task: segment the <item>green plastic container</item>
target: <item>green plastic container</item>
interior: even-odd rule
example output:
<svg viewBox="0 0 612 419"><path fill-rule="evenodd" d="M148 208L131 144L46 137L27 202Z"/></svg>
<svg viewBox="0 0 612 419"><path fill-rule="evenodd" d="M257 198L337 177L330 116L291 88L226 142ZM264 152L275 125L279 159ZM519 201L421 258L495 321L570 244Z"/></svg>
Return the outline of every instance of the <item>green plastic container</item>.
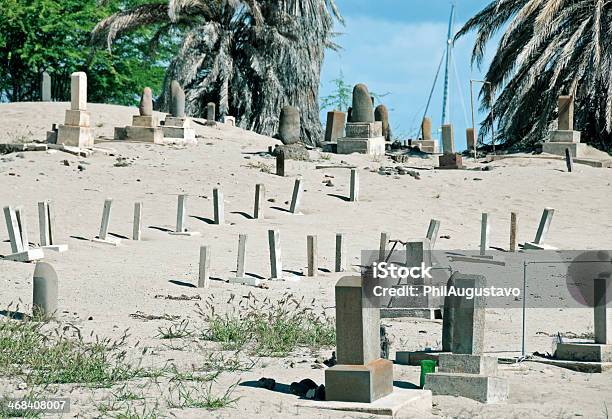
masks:
<svg viewBox="0 0 612 419"><path fill-rule="evenodd" d="M425 375L429 373L434 373L435 371L436 365L436 361L432 360L422 360L421 363L420 383L420 387L423 388L425 383Z"/></svg>

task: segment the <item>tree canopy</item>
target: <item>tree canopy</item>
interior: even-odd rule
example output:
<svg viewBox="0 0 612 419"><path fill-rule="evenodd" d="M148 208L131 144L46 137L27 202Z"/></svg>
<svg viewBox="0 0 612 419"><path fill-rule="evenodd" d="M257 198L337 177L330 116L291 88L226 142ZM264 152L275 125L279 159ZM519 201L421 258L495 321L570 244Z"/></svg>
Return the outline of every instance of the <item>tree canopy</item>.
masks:
<svg viewBox="0 0 612 419"><path fill-rule="evenodd" d="M333 0L171 0L165 4L157 3L144 4L115 14L99 23L93 31L93 42L115 48L117 40L139 28L157 26L160 33L175 28L182 28L181 47L168 66L163 92L159 102L161 109L167 109L170 95L169 84L175 78L183 87L186 94L186 111L193 116L204 115L207 102L218 102L220 115L234 115L239 126L267 135L277 134L280 110L285 105L297 106L301 110L302 141L313 145L323 139L318 100L321 67L325 49L334 46L332 42L333 18L341 19Z"/></svg>
<svg viewBox="0 0 612 419"><path fill-rule="evenodd" d="M52 76L52 95L55 100L70 100L70 74L75 71L84 71L88 73L89 101L131 105L136 104L143 88L148 85L158 92L161 88L166 66L177 47L171 35L159 41L160 47L155 54L150 51L148 39L154 34L153 28L146 28L136 32L117 43L112 53L106 50L93 48L90 44L90 32L99 21L126 7L133 7L143 1L135 0L112 0L101 3L94 0L0 0L0 101L29 101L40 100L40 82L43 70Z"/></svg>
<svg viewBox="0 0 612 419"><path fill-rule="evenodd" d="M543 140L550 129L556 129L557 96L570 94L575 96L576 103L575 118L576 129L582 131L586 141L603 149L610 149L612 128L612 83L610 76L612 69L612 0L494 0L474 17L469 20L456 36L458 38L473 30L477 31L472 60L481 66L487 44L498 31L503 30L499 45L486 74L486 80L491 83L493 89L485 88L481 91L481 105L483 109L494 110L495 121L491 120L491 112L481 127L481 139L494 123L499 124L499 139L506 145L532 146ZM497 97L493 104L492 95L495 91Z"/></svg>

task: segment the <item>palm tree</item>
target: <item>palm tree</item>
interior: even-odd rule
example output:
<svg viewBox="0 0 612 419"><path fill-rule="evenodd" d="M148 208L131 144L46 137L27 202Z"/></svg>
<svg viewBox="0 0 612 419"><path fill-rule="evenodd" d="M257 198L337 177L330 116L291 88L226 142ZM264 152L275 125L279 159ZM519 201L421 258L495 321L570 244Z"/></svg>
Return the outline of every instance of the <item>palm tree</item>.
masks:
<svg viewBox="0 0 612 419"><path fill-rule="evenodd" d="M604 149L610 149L612 126L612 83L610 77L612 73L612 0L494 0L474 17L469 20L457 34L456 39L473 30L478 30L472 56L472 63L482 64L486 46L499 29L504 30L496 52L486 74L486 81L491 82L491 87L483 87L481 94L481 105L483 109L494 109L495 121L491 121L491 113L482 125L480 134L481 138L490 130L493 122L499 125L500 139L505 145L532 146L544 139L549 129L556 129L557 97L563 94L573 94L576 100L575 121L576 129L583 131L583 137L592 144ZM493 105L491 99L496 91L501 92Z"/></svg>
<svg viewBox="0 0 612 419"><path fill-rule="evenodd" d="M302 141L313 146L323 139L318 102L321 66L326 48L337 48L332 41L334 19L342 20L333 0L169 0L168 3L145 4L114 15L100 22L92 32L92 42L99 44L106 43L109 49L114 40L122 34L144 25L155 25L159 28L152 41L152 46L164 35L177 28L182 28L182 46L168 67L163 91L158 100L158 107L164 111L169 107L169 83L175 79L184 87L186 94L186 111L193 116L203 116L208 102L218 103L220 115L235 115L239 126L267 135L276 135L280 110L285 104L300 107L302 120Z"/></svg>

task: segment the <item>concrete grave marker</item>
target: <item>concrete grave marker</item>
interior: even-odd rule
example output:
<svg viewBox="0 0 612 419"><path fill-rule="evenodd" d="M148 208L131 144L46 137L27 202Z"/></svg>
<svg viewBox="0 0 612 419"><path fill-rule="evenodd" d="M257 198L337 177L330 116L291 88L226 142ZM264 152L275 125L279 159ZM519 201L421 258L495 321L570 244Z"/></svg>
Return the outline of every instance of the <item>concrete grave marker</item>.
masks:
<svg viewBox="0 0 612 419"><path fill-rule="evenodd" d="M12 253L4 256L4 259L22 262L28 262L44 258L44 253L42 249L30 249L28 239L25 222L21 208L16 210L11 207L7 206L4 210L5 219Z"/></svg>
<svg viewBox="0 0 612 419"><path fill-rule="evenodd" d="M440 221L435 219L431 219L428 228L426 235L426 238L430 241L432 250L434 247L439 234L439 231L441 223Z"/></svg>
<svg viewBox="0 0 612 419"><path fill-rule="evenodd" d="M144 87L139 106L139 115L132 116L132 126L120 127L115 128L115 133L114 138L119 141L123 140L128 141L160 144L164 144L164 135L163 128L159 126L159 122L158 117L153 114L153 95L152 90L148 87Z"/></svg>
<svg viewBox="0 0 612 419"><path fill-rule="evenodd" d="M262 282L260 278L253 277L249 276L245 276L245 262L246 252L247 234L239 234L238 250L237 259L236 277L228 280L229 283L234 283L259 287Z"/></svg>
<svg viewBox="0 0 612 419"><path fill-rule="evenodd" d="M176 224L176 228L174 232L168 233L172 235L193 236L197 236L201 233L193 231L188 231L185 225L186 208L187 200L187 195L183 194L178 195L177 211Z"/></svg>
<svg viewBox="0 0 612 419"><path fill-rule="evenodd" d="M316 277L318 274L318 256L317 235L308 235L307 238L307 273L308 277Z"/></svg>
<svg viewBox="0 0 612 419"><path fill-rule="evenodd" d="M558 129L551 131L548 139L542 144L542 152L561 156L565 156L566 150L569 150L570 157L579 158L586 157L587 151L586 144L581 143L581 132L574 130L574 96L560 96L558 100Z"/></svg>
<svg viewBox="0 0 612 419"><path fill-rule="evenodd" d="M483 356L486 299L477 295L472 299L457 296L452 298L453 313L452 330L446 333L452 332L451 348L453 353L439 353L439 372L427 374L425 378L425 389L430 389L434 395L446 395L466 397L485 403L491 403L506 400L508 396L508 381L497 376L497 359L493 357ZM465 275L457 273L452 276L456 288L474 289L486 287L486 278L476 275Z"/></svg>
<svg viewBox="0 0 612 419"><path fill-rule="evenodd" d="M442 125L442 134L443 154L455 154L454 135L454 130L452 124Z"/></svg>
<svg viewBox="0 0 612 419"><path fill-rule="evenodd" d="M510 252L516 252L517 248L518 228L518 213L516 212L511 212L510 236L510 249L509 247Z"/></svg>
<svg viewBox="0 0 612 419"><path fill-rule="evenodd" d="M326 400L369 403L388 395L393 392L393 362L380 358L380 310L366 298L362 285L362 278L358 276L341 278L336 285L335 290L336 312L336 343L338 364L326 370L325 375Z"/></svg>
<svg viewBox="0 0 612 419"><path fill-rule="evenodd" d="M268 232L269 252L270 256L271 274L270 280L282 280L282 263L281 256L280 235L278 230L269 230Z"/></svg>
<svg viewBox="0 0 612 419"><path fill-rule="evenodd" d="M482 257L486 256L487 251L489 246L490 226L489 219L489 213L482 213L481 218L481 223L480 246L480 256Z"/></svg>
<svg viewBox="0 0 612 419"><path fill-rule="evenodd" d="M43 262L37 262L33 276L33 314L37 316L48 317L53 317L57 314L58 308L58 278L54 269L50 264Z"/></svg>
<svg viewBox="0 0 612 419"><path fill-rule="evenodd" d="M326 142L335 142L339 138L344 136L345 123L346 119L346 113L334 110L327 113L327 117L325 139Z"/></svg>
<svg viewBox="0 0 612 419"><path fill-rule="evenodd" d="M136 241L142 240L141 239L142 214L142 202L136 202L134 206L133 229L132 239Z"/></svg>
<svg viewBox="0 0 612 419"><path fill-rule="evenodd" d="M191 125L191 119L186 116L185 109L185 94L183 89L177 81L173 80L171 83L171 91L170 114L166 116L162 129L165 143L193 144L197 143L195 131Z"/></svg>
<svg viewBox="0 0 612 419"><path fill-rule="evenodd" d="M279 176L284 177L285 175L285 155L283 150L279 150L276 156L276 175Z"/></svg>
<svg viewBox="0 0 612 419"><path fill-rule="evenodd" d="M224 202L223 193L221 188L213 188L213 200L214 224L221 225L225 223L224 216Z"/></svg>
<svg viewBox="0 0 612 419"><path fill-rule="evenodd" d="M283 106L279 118L279 132L278 137L284 145L289 145L298 143L300 141L301 129L301 117L299 108L292 106Z"/></svg>
<svg viewBox="0 0 612 419"><path fill-rule="evenodd" d="M87 75L83 72L76 72L71 74L71 109L66 110L65 119L65 123L59 126L57 136L56 143L81 148L90 148L94 146L94 132L90 124L90 114L87 110Z"/></svg>
<svg viewBox="0 0 612 419"><path fill-rule="evenodd" d="M265 184L257 184L255 188L255 197L254 212L253 219L264 219L265 197Z"/></svg>
<svg viewBox="0 0 612 419"><path fill-rule="evenodd" d="M389 242L389 236L390 236L388 232L381 232L379 246L379 261L385 261L387 256L387 246Z"/></svg>
<svg viewBox="0 0 612 419"><path fill-rule="evenodd" d="M108 236L108 226L109 228L111 209L113 200L111 198L107 198L104 203L103 210L102 218L98 237L93 239L92 241L99 243L117 246L121 243L121 239Z"/></svg>
<svg viewBox="0 0 612 419"><path fill-rule="evenodd" d="M349 120L345 127L345 137L337 139L337 154L346 154L357 153L373 155L384 155L385 151L385 138L383 135L383 122L374 120L374 110L371 98L367 87L363 84L359 84L354 87L352 102L352 107L349 112Z"/></svg>
<svg viewBox="0 0 612 419"><path fill-rule="evenodd" d="M41 100L44 102L48 102L52 100L51 93L51 77L45 70L42 74L41 91Z"/></svg>
<svg viewBox="0 0 612 419"><path fill-rule="evenodd" d="M210 288L210 277L211 255L211 250L209 246L201 246L200 249L199 270L198 285L199 288Z"/></svg>
<svg viewBox="0 0 612 419"><path fill-rule="evenodd" d="M290 208L290 212L294 214L298 213L300 208L302 193L303 193L302 188L302 179L296 179L294 183Z"/></svg>
<svg viewBox="0 0 612 419"><path fill-rule="evenodd" d="M68 251L68 245L62 244L56 244L54 231L55 219L52 207L52 203L48 201L44 201L42 202L38 202L39 228L40 238L40 244L41 248L60 252Z"/></svg>
<svg viewBox="0 0 612 419"><path fill-rule="evenodd" d="M545 245L544 242L548 233L550 226L555 210L552 208L547 207L543 211L535 238L533 242L528 242L523 245L523 248L527 250L555 250L555 248L551 246Z"/></svg>
<svg viewBox="0 0 612 419"><path fill-rule="evenodd" d="M216 120L216 104L211 102L210 101L207 105L207 107L206 118L207 122L215 122Z"/></svg>
<svg viewBox="0 0 612 419"><path fill-rule="evenodd" d="M358 201L359 199L359 174L356 169L351 169L350 172L350 190L349 201L354 202Z"/></svg>
<svg viewBox="0 0 612 419"><path fill-rule="evenodd" d="M344 234L340 233L337 233L335 243L335 272L344 272L346 269L346 252L345 245Z"/></svg>

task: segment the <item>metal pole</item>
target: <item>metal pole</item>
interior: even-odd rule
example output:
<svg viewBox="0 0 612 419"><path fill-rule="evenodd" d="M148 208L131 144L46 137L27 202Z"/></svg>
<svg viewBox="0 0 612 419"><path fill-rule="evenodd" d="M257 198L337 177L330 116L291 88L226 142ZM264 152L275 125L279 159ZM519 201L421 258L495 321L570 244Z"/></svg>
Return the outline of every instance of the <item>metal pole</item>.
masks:
<svg viewBox="0 0 612 419"><path fill-rule="evenodd" d="M527 261L524 261L523 264L523 293L522 316L522 347L521 351L523 358L526 353L526 342L525 344L526 336L526 300L527 296L526 292L527 276L526 268L527 270Z"/></svg>
<svg viewBox="0 0 612 419"><path fill-rule="evenodd" d="M492 127L491 125L492 135L492 144L493 152L494 156L496 154L495 145L495 136L494 117L494 113L495 93L491 84L489 81L489 87L491 91L491 101L492 99L491 106L491 120Z"/></svg>
<svg viewBox="0 0 612 419"><path fill-rule="evenodd" d="M475 126L475 119L474 102L473 87L474 81L470 79L470 92L471 108L472 126L473 132L472 134L474 138L474 143L473 147L474 151L474 157L476 161L477 155L476 135Z"/></svg>

